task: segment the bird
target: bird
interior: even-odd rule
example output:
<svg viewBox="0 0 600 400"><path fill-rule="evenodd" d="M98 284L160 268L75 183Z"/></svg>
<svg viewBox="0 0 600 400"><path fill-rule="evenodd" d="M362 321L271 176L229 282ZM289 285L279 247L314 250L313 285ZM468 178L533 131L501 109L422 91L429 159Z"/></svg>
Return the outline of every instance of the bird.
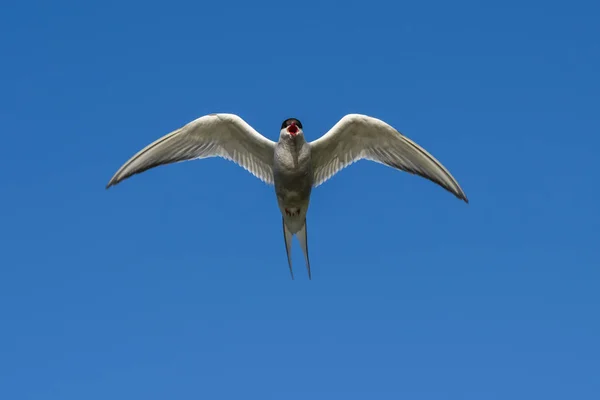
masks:
<svg viewBox="0 0 600 400"><path fill-rule="evenodd" d="M307 214L312 189L321 185L346 167L360 160L368 160L428 179L468 204L469 200L457 181L443 165L423 148L387 123L377 118L361 114L347 114L318 139L308 142L304 136L303 125L297 118L288 118L282 122L277 143L262 135L238 115L230 113L213 113L198 118L147 145L121 166L106 185L107 189L134 175L158 166L202 158L220 157L234 162L267 184L273 186L282 218L282 229L291 279L294 279L291 256L292 238L296 237L303 252L309 280L312 279L307 236Z"/></svg>

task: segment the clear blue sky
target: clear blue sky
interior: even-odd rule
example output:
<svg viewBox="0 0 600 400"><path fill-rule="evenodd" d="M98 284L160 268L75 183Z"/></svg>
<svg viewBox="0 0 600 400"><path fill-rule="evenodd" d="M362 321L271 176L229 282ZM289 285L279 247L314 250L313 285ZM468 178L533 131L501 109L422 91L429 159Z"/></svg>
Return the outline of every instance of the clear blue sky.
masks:
<svg viewBox="0 0 600 400"><path fill-rule="evenodd" d="M411 2L373 1L318 2L150 2L126 1L5 1L0 14L0 128L2 133L0 227L0 398L8 400L201 399L598 399L600 395L600 290L598 157L600 116L600 5L594 1ZM189 121L211 112L236 112L267 137L275 140L284 118L299 117L310 140L318 138L346 113L363 113L383 119L426 148L454 174L472 201L468 206L426 180L363 161L354 165L314 191L308 219L313 281L308 281L298 243L292 248L297 280L290 280L274 191L235 164L216 158L153 169L107 191L103 188L118 167L141 147Z"/></svg>

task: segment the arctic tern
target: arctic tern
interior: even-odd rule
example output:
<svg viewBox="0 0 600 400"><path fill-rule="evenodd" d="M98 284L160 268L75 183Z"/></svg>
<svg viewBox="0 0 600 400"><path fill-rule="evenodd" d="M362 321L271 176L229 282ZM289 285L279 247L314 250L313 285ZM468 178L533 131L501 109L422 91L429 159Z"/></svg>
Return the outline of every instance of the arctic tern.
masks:
<svg viewBox="0 0 600 400"><path fill-rule="evenodd" d="M312 188L319 186L345 167L362 159L368 160L423 177L439 185L467 203L468 199L458 183L443 165L424 149L382 120L361 114L347 114L324 135L311 143L305 140L302 123L297 118L289 118L282 123L278 141L274 142L260 134L238 115L225 113L218 113L203 116L168 134L145 147L124 164L107 184L106 189L132 176L157 166L189 160L213 157L220 157L233 161L266 183L274 186L281 214L284 238L290 274L294 280L291 257L292 237L296 236L303 251L309 279L312 278L308 251L306 218Z"/></svg>

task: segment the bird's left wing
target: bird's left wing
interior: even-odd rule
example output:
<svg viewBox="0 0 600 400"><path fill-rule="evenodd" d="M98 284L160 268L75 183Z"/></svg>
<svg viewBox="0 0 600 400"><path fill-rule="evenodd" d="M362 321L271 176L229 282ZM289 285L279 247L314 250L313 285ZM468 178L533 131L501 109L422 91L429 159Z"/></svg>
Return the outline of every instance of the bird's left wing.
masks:
<svg viewBox="0 0 600 400"><path fill-rule="evenodd" d="M458 183L441 163L421 147L386 123L378 119L364 115L356 114L350 114L345 116L324 135L320 138L310 143L314 177L314 185L318 186L347 166L361 159L365 159L373 161L423 177L441 186L467 203L468 199Z"/></svg>
<svg viewBox="0 0 600 400"><path fill-rule="evenodd" d="M272 167L275 142L261 135L240 117L233 114L220 113L203 116L170 133L150 144L136 154L119 169L108 183L107 188L115 185L133 175L140 173L157 166L195 159L213 157L220 157L233 161L263 181L269 184L273 184L273 174Z"/></svg>

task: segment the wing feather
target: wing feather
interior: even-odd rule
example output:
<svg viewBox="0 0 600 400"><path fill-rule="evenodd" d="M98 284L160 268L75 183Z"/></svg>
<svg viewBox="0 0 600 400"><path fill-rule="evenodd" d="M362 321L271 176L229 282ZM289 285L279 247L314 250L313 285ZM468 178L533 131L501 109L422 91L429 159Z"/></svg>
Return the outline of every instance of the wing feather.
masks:
<svg viewBox="0 0 600 400"><path fill-rule="evenodd" d="M221 157L236 163L266 183L273 184L273 173L272 168L275 143L261 135L237 115L221 113L203 116L166 135L145 147L131 158L119 169L108 183L107 188L115 185L133 175L141 173L157 166L190 160L213 157Z"/></svg>
<svg viewBox="0 0 600 400"><path fill-rule="evenodd" d="M458 183L443 165L424 149L389 125L381 120L361 114L350 114L345 116L324 135L320 138L310 143L314 177L314 185L318 186L326 181L342 169L361 159L365 159L379 163L423 177L441 186L459 198L468 203L468 199Z"/></svg>

